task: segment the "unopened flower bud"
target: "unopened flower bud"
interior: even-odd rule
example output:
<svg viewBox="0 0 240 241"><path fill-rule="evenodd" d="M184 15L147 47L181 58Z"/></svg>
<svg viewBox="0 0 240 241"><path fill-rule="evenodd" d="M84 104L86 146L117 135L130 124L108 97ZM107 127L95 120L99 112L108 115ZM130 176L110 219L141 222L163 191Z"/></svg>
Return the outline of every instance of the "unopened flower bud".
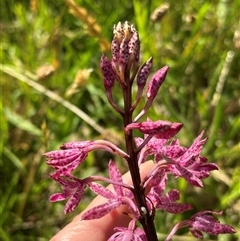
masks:
<svg viewBox="0 0 240 241"><path fill-rule="evenodd" d="M147 122L140 123L140 125L139 129L142 133L147 134L156 134L161 133L165 131L171 127L172 123L168 121L154 121L156 122L149 121L145 121Z"/></svg>
<svg viewBox="0 0 240 241"><path fill-rule="evenodd" d="M127 39L128 42L131 37L131 24L130 26L129 22L125 21L123 25L123 30L124 38Z"/></svg>
<svg viewBox="0 0 240 241"><path fill-rule="evenodd" d="M120 47L119 58L119 67L123 67L127 64L129 57L129 53L128 40L125 38L124 38L121 43Z"/></svg>
<svg viewBox="0 0 240 241"><path fill-rule="evenodd" d="M139 89L143 89L145 85L149 74L152 66L152 58L153 60L152 56L147 62L143 64L143 65L140 69L137 76L137 85Z"/></svg>
<svg viewBox="0 0 240 241"><path fill-rule="evenodd" d="M123 35L123 31L121 22L120 22L116 25L114 25L113 30L114 37L117 39L119 44L121 43Z"/></svg>
<svg viewBox="0 0 240 241"><path fill-rule="evenodd" d="M106 56L102 55L100 65L104 79L104 85L107 91L108 90L109 90L114 86L115 74L112 68L111 62L108 60Z"/></svg>
<svg viewBox="0 0 240 241"><path fill-rule="evenodd" d="M164 67L157 71L153 76L148 85L146 93L148 99L149 99L153 100L156 96L161 85L165 79L166 76L169 68L168 66L164 66Z"/></svg>
<svg viewBox="0 0 240 241"><path fill-rule="evenodd" d="M116 37L114 37L112 41L111 47L112 55L112 60L116 65L118 61L119 53L120 45Z"/></svg>
<svg viewBox="0 0 240 241"><path fill-rule="evenodd" d="M139 60L140 50L140 43L138 34L136 30L134 28L132 36L129 42L129 52L132 59L136 62L140 61Z"/></svg>
<svg viewBox="0 0 240 241"><path fill-rule="evenodd" d="M176 135L180 130L183 126L183 124L181 123L172 123L171 127L167 129L169 130L166 131L161 133L161 132L157 134L156 135L157 138L162 139L169 139Z"/></svg>
<svg viewBox="0 0 240 241"><path fill-rule="evenodd" d="M126 130L127 132L131 129L137 129L143 133L146 134L153 135L158 134L164 132L170 128L171 128L172 124L171 122L167 121L161 121L161 120L153 122L148 120L148 121L140 123L132 123L126 126Z"/></svg>

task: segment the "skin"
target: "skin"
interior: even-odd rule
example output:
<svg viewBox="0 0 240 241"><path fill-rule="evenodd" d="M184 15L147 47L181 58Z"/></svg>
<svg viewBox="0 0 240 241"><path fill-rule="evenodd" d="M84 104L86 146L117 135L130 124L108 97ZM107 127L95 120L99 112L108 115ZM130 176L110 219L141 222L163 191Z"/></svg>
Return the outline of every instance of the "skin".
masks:
<svg viewBox="0 0 240 241"><path fill-rule="evenodd" d="M124 206L122 206L111 212L107 215L99 219L93 220L81 220L81 217L84 212L98 205L106 202L106 199L98 195L89 205L85 210L74 218L71 223L66 226L49 241L77 241L81 240L88 241L105 241L114 233L113 229L118 226L119 227L124 227L128 225L130 218L124 213L126 210ZM141 165L140 169L141 177L145 177L153 165L153 162L149 161ZM123 175L123 181L130 184L132 183L130 174L129 172ZM110 184L109 189L113 188Z"/></svg>

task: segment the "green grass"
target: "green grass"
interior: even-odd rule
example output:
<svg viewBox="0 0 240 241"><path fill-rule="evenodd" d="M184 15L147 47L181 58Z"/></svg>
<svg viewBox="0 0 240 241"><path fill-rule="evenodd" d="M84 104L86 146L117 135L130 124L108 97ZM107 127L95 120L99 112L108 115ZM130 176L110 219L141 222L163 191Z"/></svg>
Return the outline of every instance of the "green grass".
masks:
<svg viewBox="0 0 240 241"><path fill-rule="evenodd" d="M239 15L240 1L187 1L177 1L169 0L169 10L159 22L151 22L150 15L159 4L157 0L147 1L128 0L116 1L77 1L78 5L85 9L87 14L78 18L69 12L69 6L64 0L48 1L18 1L10 0L0 2L1 16L1 109L1 147L2 158L0 163L1 185L0 201L1 213L1 237L2 241L15 240L47 240L87 205L91 196L86 196L77 210L73 213L65 216L63 210L64 203L48 203L48 196L60 188L47 177L52 170L45 163L42 154L47 151L58 148L61 143L72 140L81 140L111 137L116 143L122 146L120 117L113 112L105 97L99 63L102 52L110 56L109 46L112 36L112 26L118 22L127 20L135 25L139 32L141 41L142 63L152 56L154 60L154 71L166 64L170 66L167 78L148 116L154 120L167 119L184 123L184 128L178 136L182 144L187 146L204 128L209 139L203 151L210 161L218 164L221 169L204 182L206 187L202 190L189 188L184 181L179 182L177 187L183 192L182 200L192 203L195 210L212 209L217 211L224 210L224 215L220 221L232 225L239 231L240 168L239 164L240 148L240 111L239 93L240 87L239 74L240 58ZM86 176L94 172L104 172L109 156L103 153L95 153L90 155L83 169L79 170L79 175ZM167 234L174 223L188 216L184 213L178 217L160 214L156 222L160 234ZM89 69L90 73L89 78L79 78L78 89L72 86L78 70ZM47 63L53 74L40 78L37 70ZM215 237L205 237L207 239L230 241L237 240L238 234ZM117 91L114 95L117 102L121 104L121 97ZM90 20L95 20L95 24L90 25ZM186 239L186 235L175 240Z"/></svg>

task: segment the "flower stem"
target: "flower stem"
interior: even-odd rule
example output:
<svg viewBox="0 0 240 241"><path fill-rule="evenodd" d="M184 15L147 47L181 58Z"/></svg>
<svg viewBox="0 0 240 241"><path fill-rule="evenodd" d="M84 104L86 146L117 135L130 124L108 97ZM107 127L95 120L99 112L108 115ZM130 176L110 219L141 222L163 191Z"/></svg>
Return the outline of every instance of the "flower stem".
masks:
<svg viewBox="0 0 240 241"><path fill-rule="evenodd" d="M135 148L132 130L128 131L130 132L125 132L126 153L129 155L128 161L129 171L130 171L134 188L133 192L140 215L139 221L142 225L148 240L149 241L156 241L158 240L154 223L154 216L152 216L147 207L144 189L141 184L141 180L139 168L137 158L137 153L135 152ZM123 87L124 105L124 116L123 114L124 127L133 122L132 119L132 94L131 92L132 86L129 82L129 77L125 75L125 82L129 84ZM141 208L144 208L148 211L145 213L141 212Z"/></svg>

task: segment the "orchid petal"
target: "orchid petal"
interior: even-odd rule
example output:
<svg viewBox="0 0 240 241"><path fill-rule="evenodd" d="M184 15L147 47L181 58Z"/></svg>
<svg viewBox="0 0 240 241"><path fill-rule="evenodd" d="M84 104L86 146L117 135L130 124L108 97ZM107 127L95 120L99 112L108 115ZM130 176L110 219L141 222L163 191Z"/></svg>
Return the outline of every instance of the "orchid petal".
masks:
<svg viewBox="0 0 240 241"><path fill-rule="evenodd" d="M75 148L76 149L64 150L57 150L45 153L44 156L48 157L46 158L57 159L66 159L64 158L69 157L75 155L80 153L78 152L82 153L81 152L79 149Z"/></svg>
<svg viewBox="0 0 240 241"><path fill-rule="evenodd" d="M59 167L64 166L69 164L75 160L79 157L79 154L75 154L75 155L70 156L63 159L52 159L46 160L46 163L51 166L55 167Z"/></svg>
<svg viewBox="0 0 240 241"><path fill-rule="evenodd" d="M117 182L122 183L122 176L119 170L114 161L110 160L109 163L109 171L110 179ZM113 185L115 190L118 195L123 196L123 188L121 186L117 185Z"/></svg>
<svg viewBox="0 0 240 241"><path fill-rule="evenodd" d="M191 225L190 223L189 228L193 235L196 237L195 235L197 234L198 236L200 233L201 232L205 232L210 234L211 235L215 235L227 233L235 233L236 231L234 228L229 225L225 224L222 224L218 221L214 219L211 215L214 214L218 215L222 215L222 212L216 213L218 212L206 211L201 211L203 212L199 212L193 216L192 217L190 220L191 220Z"/></svg>
<svg viewBox="0 0 240 241"><path fill-rule="evenodd" d="M53 194L49 197L49 201L51 202L55 202L64 200L68 198L71 194L72 193L63 192L65 193L57 193Z"/></svg>
<svg viewBox="0 0 240 241"><path fill-rule="evenodd" d="M67 142L61 145L60 148L61 149L63 150L68 149L81 149L88 146L92 143L94 142L92 141L79 141L75 142Z"/></svg>
<svg viewBox="0 0 240 241"><path fill-rule="evenodd" d="M157 205L157 207L155 208L159 209L164 210L168 212L173 214L177 214L185 212L185 211L193 209L192 208L192 206L188 204L182 203L166 203L168 204Z"/></svg>
<svg viewBox="0 0 240 241"><path fill-rule="evenodd" d="M108 199L115 199L115 195L108 189L100 184L92 182L93 183L90 183L88 184L91 190L97 194L102 196Z"/></svg>
<svg viewBox="0 0 240 241"><path fill-rule="evenodd" d="M109 202L99 205L85 212L82 216L82 220L89 220L96 219L100 218L104 216L110 212L120 206L118 201L109 201Z"/></svg>
<svg viewBox="0 0 240 241"><path fill-rule="evenodd" d="M65 206L64 212L65 214L70 212L74 210L77 206L81 200L82 198L82 196L86 187L86 185L79 185L79 186L76 190L74 194L72 195L68 201Z"/></svg>

